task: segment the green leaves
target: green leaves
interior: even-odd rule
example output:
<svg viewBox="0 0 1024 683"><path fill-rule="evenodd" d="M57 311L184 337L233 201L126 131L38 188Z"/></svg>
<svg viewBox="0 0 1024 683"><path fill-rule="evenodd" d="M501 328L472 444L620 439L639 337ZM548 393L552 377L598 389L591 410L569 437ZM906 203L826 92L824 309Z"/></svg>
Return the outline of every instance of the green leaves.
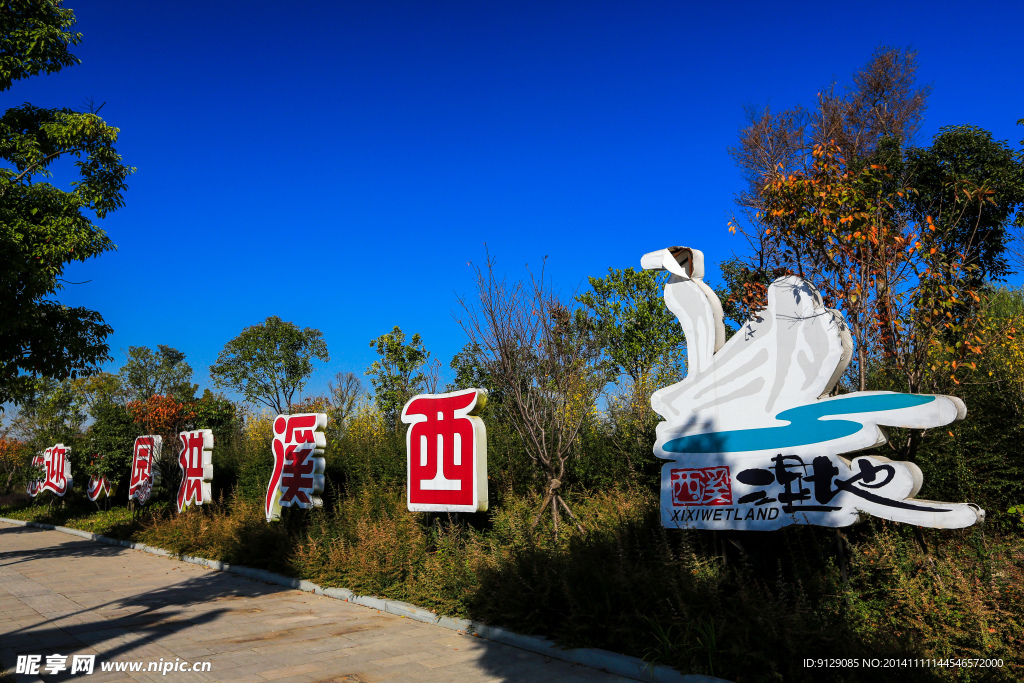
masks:
<svg viewBox="0 0 1024 683"><path fill-rule="evenodd" d="M405 333L396 325L392 332L380 336L368 343L382 357L368 368L365 374L370 376L375 390L375 402L390 424L397 424L403 405L426 383L427 375L420 370L426 365L431 354L426 350L418 333L413 334L409 344L405 343Z"/></svg>
<svg viewBox="0 0 1024 683"><path fill-rule="evenodd" d="M45 377L30 382L26 389L25 399L11 422L12 431L21 441L27 444L33 453L41 453L43 449L60 441L72 447L79 438L82 426L86 419L84 396L73 381L56 381ZM77 459L77 455L73 455L73 465Z"/></svg>
<svg viewBox="0 0 1024 683"><path fill-rule="evenodd" d="M216 386L240 392L251 402L266 405L280 414L288 413L296 395L306 383L313 370L312 360L330 361L328 350L321 331L311 328L300 328L293 323L282 321L278 316L270 316L262 323L247 328L227 343L210 369L211 379Z"/></svg>
<svg viewBox="0 0 1024 683"><path fill-rule="evenodd" d="M64 214L83 209L94 210L99 218L123 206L123 192L127 189L126 180L136 169L124 165L113 146L120 131L93 113L76 112L69 109L41 109L27 103L7 111L0 119L0 158L13 164L16 170L3 169L0 173L0 197L7 199L32 189L35 177L51 178L48 167L61 156L75 156L80 179L71 183L74 190L50 196L59 198ZM45 187L52 191L53 187L44 183Z"/></svg>
<svg viewBox="0 0 1024 683"><path fill-rule="evenodd" d="M87 432L83 445L83 455L87 460L86 475L106 476L115 487L125 481L130 473L134 441L140 433L140 429L124 405L108 401L102 401L93 407L92 413L95 420Z"/></svg>
<svg viewBox="0 0 1024 683"><path fill-rule="evenodd" d="M0 157L14 168L0 168L0 296L0 310L5 312L0 324L0 402L19 402L31 388L31 377L72 378L97 372L99 364L110 359L106 338L112 331L98 312L62 306L49 297L62 288L63 267L71 261L83 261L114 249L114 244L83 212L90 211L100 218L122 206L127 177L136 169L123 164L114 147L119 131L94 114L64 109L42 109L27 103L6 111L0 119ZM0 0L0 89L7 90L14 81L39 73L52 73L79 61L66 50L82 37L66 30L76 22L72 10L62 9L60 0ZM40 180L51 177L49 165L64 156L77 158L78 178L67 191Z"/></svg>
<svg viewBox="0 0 1024 683"><path fill-rule="evenodd" d="M594 328L600 344L615 364L637 384L644 384L656 370L677 371L685 340L677 320L664 304L662 296L665 274L627 268L623 270L611 269L605 278L589 278L592 291L576 297L592 314Z"/></svg>
<svg viewBox="0 0 1024 683"><path fill-rule="evenodd" d="M978 283L988 278L1000 279L1011 271L1004 255L1008 238L1006 230L1018 208L1024 205L1024 159L1014 153L1005 142L993 140L992 134L975 126L945 126L934 139L931 148L910 148L906 153L906 164L913 174L912 183L919 192L906 200L905 207L914 220L923 224L927 216L933 216L942 226L941 244L943 249L965 251L970 263L980 266L973 276Z"/></svg>
<svg viewBox="0 0 1024 683"><path fill-rule="evenodd" d="M185 360L185 354L173 348L163 345L159 345L156 353L146 347L130 346L125 364L119 373L122 385L128 400L143 401L154 395L170 396L182 400L191 400L198 386L191 383L193 370Z"/></svg>
<svg viewBox="0 0 1024 683"><path fill-rule="evenodd" d="M0 0L0 92L9 89L14 81L41 73L55 73L65 67L81 63L78 59L68 51L68 47L80 44L83 35L68 31L77 21L72 10L62 8L62 0Z"/></svg>

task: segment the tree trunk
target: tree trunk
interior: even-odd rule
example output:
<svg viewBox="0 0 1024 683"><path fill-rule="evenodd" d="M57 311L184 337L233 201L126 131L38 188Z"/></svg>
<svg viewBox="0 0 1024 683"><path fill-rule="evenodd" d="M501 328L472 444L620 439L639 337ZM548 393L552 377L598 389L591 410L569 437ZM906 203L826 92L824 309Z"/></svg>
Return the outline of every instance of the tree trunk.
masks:
<svg viewBox="0 0 1024 683"><path fill-rule="evenodd" d="M551 512L553 520L555 539L558 540L559 536L559 517L557 504L558 494L552 496L551 501Z"/></svg>
<svg viewBox="0 0 1024 683"><path fill-rule="evenodd" d="M542 502L535 513L531 526L531 532L536 528L545 512L550 506L556 540L559 536L560 514L558 510L559 505L563 508L567 517L572 520L576 527L581 533L585 533L585 529L566 502L557 492L562 482L550 474L548 490Z"/></svg>
<svg viewBox="0 0 1024 683"><path fill-rule="evenodd" d="M553 499L553 494L551 490L549 490L534 516L531 526L531 531L535 529L546 509L549 501Z"/></svg>
<svg viewBox="0 0 1024 683"><path fill-rule="evenodd" d="M858 351L859 381L859 391L866 391L866 350L863 343L860 343Z"/></svg>

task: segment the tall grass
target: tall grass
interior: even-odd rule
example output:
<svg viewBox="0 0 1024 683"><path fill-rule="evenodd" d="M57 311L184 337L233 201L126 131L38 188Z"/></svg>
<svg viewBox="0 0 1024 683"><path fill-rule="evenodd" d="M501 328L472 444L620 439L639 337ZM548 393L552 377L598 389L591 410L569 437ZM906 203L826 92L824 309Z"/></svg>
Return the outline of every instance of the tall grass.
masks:
<svg viewBox="0 0 1024 683"><path fill-rule="evenodd" d="M772 532L689 532L662 529L649 457L636 445L625 468L615 457L626 442L643 443L647 423L602 442L600 422L588 426L571 469L566 495L586 530L565 527L557 538L545 523L532 530L532 517L540 501L531 471L512 433L498 425L490 431L491 511L485 514L410 513L405 507L403 439L366 411L328 445L328 485L324 508L286 511L280 524L265 523L262 502L270 467L268 419L253 416L232 440L233 488L213 504L178 515L165 502L131 515L121 507L99 514L73 496L64 505L0 511L135 538L176 552L268 569L367 594L408 601L425 608L550 637L567 646L600 647L675 666L684 672L712 674L736 681L875 681L881 675L875 669L805 669L804 658L1002 658L1003 669L900 669L905 681L1015 681L1024 668L1024 550L1019 521L1007 517L1001 525L955 531L922 530L877 520L844 530L840 544L835 530L804 526ZM838 565L843 557L849 578L845 583Z"/></svg>
<svg viewBox="0 0 1024 683"><path fill-rule="evenodd" d="M694 673L707 673L737 681L873 681L880 673L867 669L820 670L803 668L804 658L1002 658L1005 667L997 670L905 669L900 676L907 681L1017 681L1024 662L1024 545L1018 535L987 536L980 530L914 532L910 527L876 521L847 530L845 548L850 582L840 579L835 531L810 527L760 533L717 534L663 530L654 495L640 487L571 496L571 504L588 526L585 534L569 528L556 540L547 528L530 529L538 496L511 495L482 522L474 516L407 512L401 488L370 484L329 501L326 508L312 511L288 510L281 524L266 525L260 505L241 496L180 514L154 509L133 538L177 552L269 569L366 594L408 601L443 614L462 616L553 638L565 646L598 647L623 652ZM100 512L71 523L103 533Z"/></svg>

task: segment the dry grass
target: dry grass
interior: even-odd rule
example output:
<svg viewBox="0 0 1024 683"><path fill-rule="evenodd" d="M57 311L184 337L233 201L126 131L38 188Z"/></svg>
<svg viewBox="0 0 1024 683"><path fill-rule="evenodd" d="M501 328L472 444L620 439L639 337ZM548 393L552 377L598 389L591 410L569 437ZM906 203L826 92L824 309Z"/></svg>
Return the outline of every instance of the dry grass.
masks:
<svg viewBox="0 0 1024 683"><path fill-rule="evenodd" d="M229 505L223 502L187 509L182 515L172 511L152 515L137 537L144 542L180 554L264 568L285 573L292 573L290 558L294 537L285 526L265 523L263 508L258 503L234 498Z"/></svg>
<svg viewBox="0 0 1024 683"><path fill-rule="evenodd" d="M867 669L810 670L801 665L806 657L1002 658L1005 666L999 670L901 669L901 681L1016 681L1024 668L1024 546L1018 533L985 538L980 530L926 531L919 538L912 528L888 523L867 524L847 531L850 583L843 586L836 565L834 531L814 527L731 535L662 530L654 495L640 488L570 496L571 504L587 525L586 534L569 529L556 541L548 529L529 530L537 496L503 495L503 505L486 516L409 513L401 489L368 485L313 512L290 511L281 524L266 524L260 503L239 498L179 514L158 510L136 519L116 508L107 513L31 508L33 518L106 533L108 527L131 531L132 537L176 552L265 568L364 593L405 600L440 613L464 616L556 638L563 645L607 648L675 666L688 673L707 673L737 681L875 681L879 672Z"/></svg>

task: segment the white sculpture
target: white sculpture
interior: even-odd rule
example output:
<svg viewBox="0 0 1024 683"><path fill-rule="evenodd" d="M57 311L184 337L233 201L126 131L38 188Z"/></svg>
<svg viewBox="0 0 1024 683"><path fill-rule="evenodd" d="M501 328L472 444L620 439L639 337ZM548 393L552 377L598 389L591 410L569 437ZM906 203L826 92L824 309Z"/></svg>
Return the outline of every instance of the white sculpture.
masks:
<svg viewBox="0 0 1024 683"><path fill-rule="evenodd" d="M860 392L828 397L852 358L852 340L841 312L823 306L820 294L810 283L793 276L774 281L768 291L768 306L725 342L722 307L714 291L703 282L704 264L700 250L672 247L644 255L642 267L672 273L665 289L665 302L681 323L687 342L688 373L684 380L652 394L652 408L666 420L658 425L655 455L672 461L662 468L662 523L669 527L717 529L774 529L791 524L812 524L837 527L853 524L864 514L925 526L945 528L966 527L984 518L984 511L972 504L942 503L913 499L924 481L920 469L913 463L892 461L880 456L840 456L887 444L884 427L931 428L965 418L966 407L957 397L886 392Z"/></svg>

